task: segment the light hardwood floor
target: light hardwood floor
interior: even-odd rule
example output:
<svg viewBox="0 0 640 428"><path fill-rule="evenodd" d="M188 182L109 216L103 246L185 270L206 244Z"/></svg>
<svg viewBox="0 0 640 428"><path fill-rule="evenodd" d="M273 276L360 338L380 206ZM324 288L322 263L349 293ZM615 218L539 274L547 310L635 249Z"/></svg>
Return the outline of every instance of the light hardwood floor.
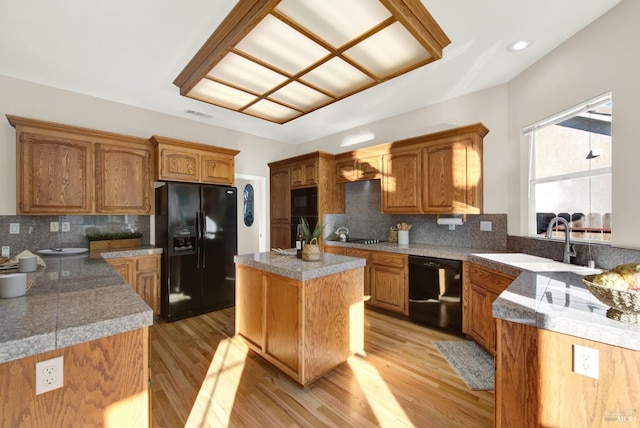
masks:
<svg viewBox="0 0 640 428"><path fill-rule="evenodd" d="M433 345L433 340L460 340L460 338L370 310L365 311L365 355L352 357L349 361L303 389L248 349L234 334L234 307L172 323L157 318L151 328L152 410L153 427L361 427L493 427L494 391L470 391Z"/></svg>

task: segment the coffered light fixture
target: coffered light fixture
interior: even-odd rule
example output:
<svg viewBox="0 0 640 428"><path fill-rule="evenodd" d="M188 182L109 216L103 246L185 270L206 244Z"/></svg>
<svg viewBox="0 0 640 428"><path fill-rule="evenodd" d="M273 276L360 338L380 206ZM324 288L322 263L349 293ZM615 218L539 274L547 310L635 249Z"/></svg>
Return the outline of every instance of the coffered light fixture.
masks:
<svg viewBox="0 0 640 428"><path fill-rule="evenodd" d="M181 95L277 123L282 124L334 102L442 58L442 49L451 42L419 0L240 0L235 7L173 82L180 90Z"/></svg>

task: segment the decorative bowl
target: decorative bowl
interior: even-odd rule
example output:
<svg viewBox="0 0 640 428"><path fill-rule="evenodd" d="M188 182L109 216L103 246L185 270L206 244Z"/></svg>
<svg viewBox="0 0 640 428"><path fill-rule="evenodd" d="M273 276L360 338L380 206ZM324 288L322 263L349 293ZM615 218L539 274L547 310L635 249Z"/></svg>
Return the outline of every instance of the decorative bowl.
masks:
<svg viewBox="0 0 640 428"><path fill-rule="evenodd" d="M640 324L640 291L636 290L618 290L596 284L592 282L596 275L583 276L582 280L589 291L602 303L610 307L607 313L607 317L621 321Z"/></svg>

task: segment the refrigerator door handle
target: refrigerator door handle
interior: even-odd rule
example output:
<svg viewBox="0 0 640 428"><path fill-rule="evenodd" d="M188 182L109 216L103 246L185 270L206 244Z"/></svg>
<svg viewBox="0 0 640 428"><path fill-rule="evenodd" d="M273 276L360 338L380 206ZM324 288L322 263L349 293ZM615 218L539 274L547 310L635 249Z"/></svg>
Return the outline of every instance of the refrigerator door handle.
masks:
<svg viewBox="0 0 640 428"><path fill-rule="evenodd" d="M200 261L201 241L202 233L201 235L200 216L200 212L196 211L195 215L196 225L196 269L200 269Z"/></svg>
<svg viewBox="0 0 640 428"><path fill-rule="evenodd" d="M199 214L201 214L201 223L202 231L201 235L202 241L202 268L204 269L206 266L206 249L205 240L207 235L206 222L206 213L207 212L203 211Z"/></svg>

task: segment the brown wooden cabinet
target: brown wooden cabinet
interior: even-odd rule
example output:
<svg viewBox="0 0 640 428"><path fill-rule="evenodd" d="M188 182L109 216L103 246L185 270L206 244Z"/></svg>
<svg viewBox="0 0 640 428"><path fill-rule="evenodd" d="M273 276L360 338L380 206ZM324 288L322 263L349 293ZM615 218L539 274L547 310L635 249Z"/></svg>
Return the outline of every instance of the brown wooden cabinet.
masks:
<svg viewBox="0 0 640 428"><path fill-rule="evenodd" d="M477 214L482 213L482 190L483 185L482 174L482 141L488 130L481 123L399 141L392 144L388 154L383 156L382 202L382 211L386 213L422 213L431 214L470 213Z"/></svg>
<svg viewBox="0 0 640 428"><path fill-rule="evenodd" d="M321 152L315 152L309 154L270 163L270 179L271 199L270 203L271 213L271 248L291 248L291 230L290 197L292 188L301 187L317 187L318 203L318 216L320 220L324 214L344 212L344 185L335 183L335 160L333 155Z"/></svg>
<svg viewBox="0 0 640 428"><path fill-rule="evenodd" d="M407 279L408 259L407 255L374 251L370 251L371 261L370 279L371 295L370 304L374 306L403 314L408 316L408 294Z"/></svg>
<svg viewBox="0 0 640 428"><path fill-rule="evenodd" d="M366 260L366 264L364 268L364 298L365 302L370 301L371 297L371 252L366 250L357 249L351 248L345 248L345 255L352 257L362 258Z"/></svg>
<svg viewBox="0 0 640 428"><path fill-rule="evenodd" d="M382 202L382 211L386 213L417 213L421 212L421 184L422 174L421 147L416 148L400 149L393 149L387 154L383 156Z"/></svg>
<svg viewBox="0 0 640 428"><path fill-rule="evenodd" d="M358 268L308 280L300 281L244 265L236 264L236 312L235 323L236 331L252 349L301 385L305 385L316 379L343 362L353 354L362 350L364 345L363 336L362 269Z"/></svg>
<svg viewBox="0 0 640 428"><path fill-rule="evenodd" d="M290 166L290 170L291 188L314 186L318 184L318 170L319 168L317 159L310 159L295 163Z"/></svg>
<svg viewBox="0 0 640 428"><path fill-rule="evenodd" d="M96 204L95 213L144 214L152 213L152 195L153 168L152 164L153 152L152 146L145 142L136 144L132 142L126 145L120 144L99 143L95 145L95 184Z"/></svg>
<svg viewBox="0 0 640 428"><path fill-rule="evenodd" d="M160 180L229 185L234 185L234 160L239 151L180 140L154 135L150 139L155 147L156 180Z"/></svg>
<svg viewBox="0 0 640 428"><path fill-rule="evenodd" d="M19 117L7 115L10 123L16 128L17 156L17 214L150 214L153 170L152 161L152 147L147 140L128 136Z"/></svg>
<svg viewBox="0 0 640 428"><path fill-rule="evenodd" d="M496 355L496 322L492 314L492 304L503 291L514 281L516 277L473 263L467 263L464 275L463 298L463 332L471 337L481 346L494 356Z"/></svg>
<svg viewBox="0 0 640 428"><path fill-rule="evenodd" d="M136 292L151 308L154 314L159 314L160 310L160 254L151 255L111 258L105 259L127 283L129 283Z"/></svg>
<svg viewBox="0 0 640 428"><path fill-rule="evenodd" d="M363 180L379 179L382 178L382 155L387 152L390 146L389 143L371 148L357 150L336 155L336 181L339 183Z"/></svg>

